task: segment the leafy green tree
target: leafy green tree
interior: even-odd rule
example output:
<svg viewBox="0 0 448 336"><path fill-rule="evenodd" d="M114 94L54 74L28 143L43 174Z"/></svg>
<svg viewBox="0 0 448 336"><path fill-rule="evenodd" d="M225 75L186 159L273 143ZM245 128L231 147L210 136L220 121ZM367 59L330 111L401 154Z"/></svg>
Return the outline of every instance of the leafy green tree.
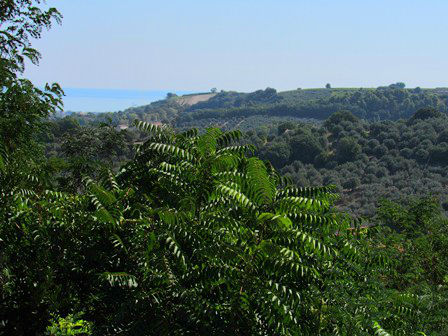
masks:
<svg viewBox="0 0 448 336"><path fill-rule="evenodd" d="M359 186L361 183L360 179L356 177L352 177L345 181L342 186L347 189L353 189Z"/></svg>
<svg viewBox="0 0 448 336"><path fill-rule="evenodd" d="M361 147L356 139L351 137L345 137L341 139L340 139L336 147L336 157L339 162L346 162L355 160L355 159L361 152Z"/></svg>
<svg viewBox="0 0 448 336"><path fill-rule="evenodd" d="M404 89L406 87L405 83L401 82L397 82L397 83L389 85L389 88L396 89Z"/></svg>
<svg viewBox="0 0 448 336"><path fill-rule="evenodd" d="M294 129L296 125L292 122L284 122L286 123L281 123L278 127L278 135L282 135L284 133L288 130L292 130Z"/></svg>
<svg viewBox="0 0 448 336"><path fill-rule="evenodd" d="M448 164L448 143L444 142L436 146L435 146L431 149L430 156L431 161L437 164L442 164L440 165L447 166Z"/></svg>
<svg viewBox="0 0 448 336"><path fill-rule="evenodd" d="M40 6L43 2L42 0L11 0L0 2L0 50L2 74L6 74L10 77L16 77L16 73L23 73L26 58L36 65L38 63L40 56L39 52L31 47L31 39L40 38L44 28L50 29L53 21L61 22L62 16L55 8L42 9Z"/></svg>
<svg viewBox="0 0 448 336"><path fill-rule="evenodd" d="M66 159L67 165L60 173L59 180L59 186L62 190L75 192L83 186L83 178L87 176L94 178L103 170L111 168L118 168L121 156L125 154L129 155L125 138L126 131L117 131L112 125L104 124L99 127L80 127L71 132L68 132L61 137L61 154Z"/></svg>
<svg viewBox="0 0 448 336"><path fill-rule="evenodd" d="M316 159L323 151L323 146L319 140L319 138L308 129L303 129L298 132L293 136L292 136L290 141L291 151L290 161L298 160L304 163L313 163Z"/></svg>
<svg viewBox="0 0 448 336"><path fill-rule="evenodd" d="M409 119L409 123L411 124L414 123L418 120L425 120L430 118L434 118L442 116L442 114L440 112L433 108L422 108L424 109L420 109Z"/></svg>
<svg viewBox="0 0 448 336"><path fill-rule="evenodd" d="M169 92L168 94L167 92L166 99L170 99L178 96L177 95L177 94Z"/></svg>
<svg viewBox="0 0 448 336"><path fill-rule="evenodd" d="M263 157L269 161L274 167L279 168L284 167L290 159L291 152L289 147L286 143L280 142L274 142L265 148L262 153Z"/></svg>
<svg viewBox="0 0 448 336"><path fill-rule="evenodd" d="M318 293L327 271L327 262L351 253L349 245L344 245L342 237L334 236L335 230L346 230L350 224L328 208L335 197L324 188L298 189L287 185L282 187L282 181L274 171L256 158L246 159L243 154L249 148L227 146L228 141L240 137L238 132L224 133L212 128L200 137L193 131L175 136L157 127L140 123L138 127L150 131L151 137L142 147L138 158L121 172L121 177L141 193L151 192L159 196L153 205L158 211L158 219L153 225L157 249L148 260L149 270L148 279L163 281L157 295L158 308L166 315L169 311L169 326L160 321L160 330L167 328L181 332L225 334L288 333L317 331L329 327L321 322L324 315L322 298ZM143 283L138 286L151 286L151 282ZM160 254L167 257L163 260L159 259ZM166 279L159 277L166 273Z"/></svg>
<svg viewBox="0 0 448 336"><path fill-rule="evenodd" d="M25 186L31 175L41 175L37 163L42 159L41 150L36 141L36 137L43 129L45 118L62 107L61 97L63 93L58 84L46 85L44 89L38 89L28 80L21 78L27 59L36 65L40 57L39 53L31 47L31 39L40 37L43 29L50 27L53 20L60 21L61 15L53 7L43 11L38 6L43 1L22 0L2 1L0 5L0 155L0 195L4 195L20 185ZM0 214L6 208L5 197L1 197L0 204Z"/></svg>
<svg viewBox="0 0 448 336"><path fill-rule="evenodd" d="M443 142L448 143L448 129L446 129L442 131L439 135L437 141L438 143L442 143Z"/></svg>
<svg viewBox="0 0 448 336"><path fill-rule="evenodd" d="M359 119L349 111L339 111L334 113L328 118L327 119L324 124L328 129L332 131L335 126L343 122L343 121L347 121L351 123L355 123L359 122Z"/></svg>

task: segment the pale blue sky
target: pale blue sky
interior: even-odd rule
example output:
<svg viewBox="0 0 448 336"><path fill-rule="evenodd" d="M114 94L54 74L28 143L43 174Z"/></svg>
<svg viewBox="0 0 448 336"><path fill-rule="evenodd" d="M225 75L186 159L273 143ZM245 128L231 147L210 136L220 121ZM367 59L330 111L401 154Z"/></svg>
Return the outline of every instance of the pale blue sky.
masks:
<svg viewBox="0 0 448 336"><path fill-rule="evenodd" d="M448 0L196 0L48 0L49 4L58 7L64 16L63 26L56 26L34 45L44 54L39 68L30 67L26 74L37 84L55 80L67 88L88 88L201 91L215 87L219 89L248 91L270 86L280 90L310 87L322 87L328 82L335 87L373 87L403 80L409 87L427 87L448 86Z"/></svg>

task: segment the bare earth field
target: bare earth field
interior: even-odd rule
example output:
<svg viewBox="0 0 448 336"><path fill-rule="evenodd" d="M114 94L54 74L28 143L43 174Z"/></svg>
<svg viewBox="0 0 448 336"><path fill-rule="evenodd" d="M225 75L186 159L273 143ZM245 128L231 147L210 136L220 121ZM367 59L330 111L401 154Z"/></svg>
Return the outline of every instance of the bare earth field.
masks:
<svg viewBox="0 0 448 336"><path fill-rule="evenodd" d="M178 103L183 106L191 106L200 102L206 101L215 96L217 94L215 93L210 93L206 94L188 95L187 95L179 97L177 100Z"/></svg>

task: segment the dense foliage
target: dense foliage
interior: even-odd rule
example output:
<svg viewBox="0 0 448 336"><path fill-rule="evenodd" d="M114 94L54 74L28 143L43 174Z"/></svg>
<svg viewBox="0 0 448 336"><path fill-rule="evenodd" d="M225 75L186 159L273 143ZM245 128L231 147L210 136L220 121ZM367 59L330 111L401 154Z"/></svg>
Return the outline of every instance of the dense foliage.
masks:
<svg viewBox="0 0 448 336"><path fill-rule="evenodd" d="M83 311L85 320L92 322L95 334L217 334L343 334L355 330L357 335L370 334L374 321L380 321L382 326L411 335L416 325L423 330L434 328L446 318L442 310L435 320L427 319L418 324L413 321L415 314L432 316L433 307L413 288L406 292L394 273L407 265L406 255L398 265L389 262L387 257L403 250L393 245L388 253L382 252L386 240L397 241L387 230L352 229L352 220L330 208L336 196L327 188L295 188L282 179L270 166L255 158L247 158L244 154L251 146L232 146L231 142L241 136L239 132L224 133L214 128L199 137L195 130L177 135L162 127L139 123L138 127L149 132L149 138L141 145L135 158L124 166L116 176L111 173L100 177L98 182L84 180L84 193L71 194L49 191L38 182L33 189L15 191L0 232L3 242L3 289L1 311L7 334L21 334L44 329L51 313L64 315ZM422 253L426 244L432 244L432 235L426 239L426 230L445 230L444 219L436 216L435 202L414 205L408 213L387 204L379 211L378 220L397 230L398 234L420 234L427 242L422 239ZM424 276L432 286L445 284L446 279L410 268L408 272L411 279ZM436 266L443 276L446 257L442 254ZM442 309L446 296L440 293L438 308ZM415 265L425 265L426 254ZM425 288L423 280L418 283Z"/></svg>
<svg viewBox="0 0 448 336"><path fill-rule="evenodd" d="M349 112L336 112L322 123L270 118L266 119L249 119L244 122L226 121L228 127L246 129L241 143L253 144L256 148L256 154L269 161L284 175L291 177L295 184L302 186L334 184L342 195L337 205L359 215L373 215L379 198L385 197L397 200L409 195L424 196L430 193L439 197L445 209L448 209L447 189L448 185L448 135L448 119L445 114L429 109L421 109L407 120L371 122L360 119ZM103 162L116 166L133 155L133 145L142 143L143 134L134 128L119 130L105 124L98 126L80 126L76 118L68 117L53 121L47 136L47 154L52 157L55 164L62 159L67 163L54 166L60 170L60 186L72 184L80 179L80 174L76 179L72 179L73 173L82 172L93 178ZM257 122L263 125L256 128L250 125ZM79 160L82 155L84 166L80 166ZM67 152L68 144L75 150Z"/></svg>
<svg viewBox="0 0 448 336"><path fill-rule="evenodd" d="M283 123L278 126L249 132L247 141L257 145L260 156L268 160L284 174L291 177L299 186L335 184L343 195L341 202L345 209L365 215L372 215L376 207L376 201L383 197L399 199L409 195L425 196L429 193L439 196L446 210L448 210L448 144L447 140L448 119L445 115L434 110L420 110L409 120L373 122L367 122L357 118L348 112L339 112L334 114L322 124Z"/></svg>
<svg viewBox="0 0 448 336"><path fill-rule="evenodd" d="M446 335L448 322L448 221L437 198L429 197L397 202L382 200L374 215L364 222L335 208L337 186L308 186L314 183L342 182L344 187L355 191L362 182L355 166L367 170L371 180L417 169L435 174L429 177L446 187L447 116L434 109L421 109L408 120L368 123L347 112L334 113L322 124L297 124L294 119L247 133L210 128L180 132L163 125L136 119L135 128L116 130L116 119L126 115L76 116L54 120L48 118L61 107L61 89L55 84L40 90L22 77L24 56L37 62L38 53L31 48L29 37L40 37L41 31L61 16L54 8L45 9L39 0L0 1L0 81L0 335L417 335ZM276 106L287 98L270 89L249 94L219 94L207 104L238 104L243 108L256 104ZM347 169L352 181L300 177L312 168L324 175L326 171ZM175 123L179 111L174 94L168 100L169 109L164 110ZM391 100L403 87L399 83L385 89ZM329 85L323 96L336 100ZM148 109L167 108L167 104L158 103ZM428 184L427 191L437 193L437 186ZM256 154L273 162L260 160Z"/></svg>

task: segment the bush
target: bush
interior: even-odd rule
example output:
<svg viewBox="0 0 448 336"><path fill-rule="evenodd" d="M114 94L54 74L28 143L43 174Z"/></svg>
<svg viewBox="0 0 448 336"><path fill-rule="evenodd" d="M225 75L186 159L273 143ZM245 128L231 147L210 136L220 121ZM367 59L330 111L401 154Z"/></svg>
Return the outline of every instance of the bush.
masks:
<svg viewBox="0 0 448 336"><path fill-rule="evenodd" d="M81 319L82 314L77 314L73 315L69 315L64 318L60 317L56 317L51 321L51 325L47 327L46 335L51 336L64 336L81 335L85 336L92 335L92 324L89 322Z"/></svg>

